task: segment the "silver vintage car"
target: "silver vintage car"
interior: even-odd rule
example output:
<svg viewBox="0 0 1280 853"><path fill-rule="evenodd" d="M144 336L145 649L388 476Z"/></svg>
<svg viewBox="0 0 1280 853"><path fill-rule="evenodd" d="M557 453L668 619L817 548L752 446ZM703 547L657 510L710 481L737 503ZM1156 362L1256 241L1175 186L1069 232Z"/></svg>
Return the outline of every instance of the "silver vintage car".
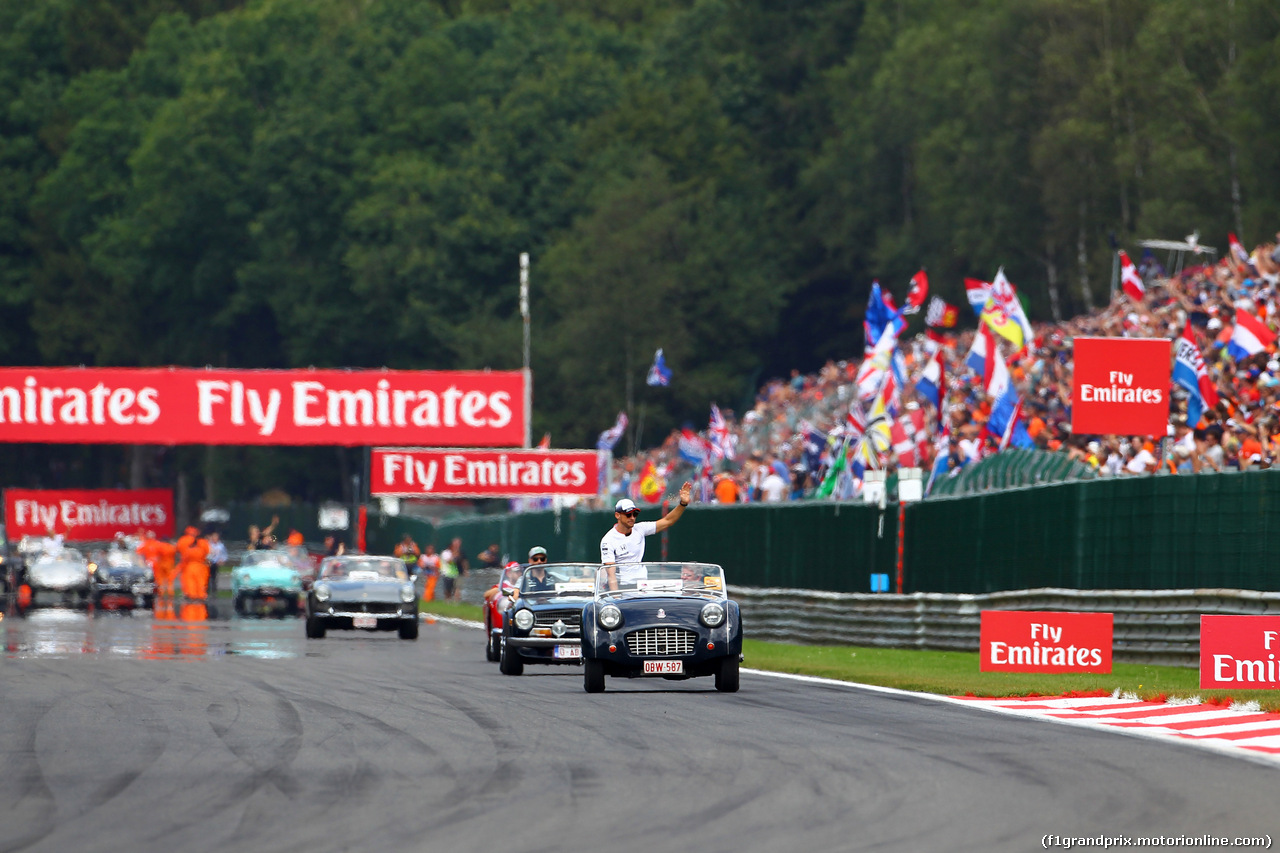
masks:
<svg viewBox="0 0 1280 853"><path fill-rule="evenodd" d="M55 550L42 551L28 559L25 580L30 589L30 606L52 605L75 606L86 606L91 603L92 583L92 570L86 557L77 550L65 547Z"/></svg>
<svg viewBox="0 0 1280 853"><path fill-rule="evenodd" d="M408 571L404 562L392 557L352 555L326 558L322 563L316 580L306 598L306 636L310 639L322 639L329 629L383 631L397 630L403 640L416 640L419 632L418 606L414 578Z"/></svg>

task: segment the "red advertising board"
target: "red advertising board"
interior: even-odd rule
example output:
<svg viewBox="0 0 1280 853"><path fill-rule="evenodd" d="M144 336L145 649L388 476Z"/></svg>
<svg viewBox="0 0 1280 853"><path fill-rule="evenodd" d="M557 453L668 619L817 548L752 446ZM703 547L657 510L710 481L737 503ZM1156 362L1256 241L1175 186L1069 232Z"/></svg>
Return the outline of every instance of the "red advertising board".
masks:
<svg viewBox="0 0 1280 853"><path fill-rule="evenodd" d="M0 368L0 442L250 445L367 445L401 443L446 446L528 446L529 386L524 371L255 370L87 368Z"/></svg>
<svg viewBox="0 0 1280 853"><path fill-rule="evenodd" d="M67 541L109 540L117 533L132 534L140 528L153 531L157 536L172 538L175 532L172 489L116 490L40 490L6 489L4 493L5 505L5 534L12 541L25 535L44 536L50 530L62 534Z"/></svg>
<svg viewBox="0 0 1280 853"><path fill-rule="evenodd" d="M1256 689L1280 689L1280 616L1246 615L1200 615L1200 688Z"/></svg>
<svg viewBox="0 0 1280 853"><path fill-rule="evenodd" d="M598 453L593 450L537 450L373 448L371 459L371 495L379 496L508 497L566 495L588 496L597 494L599 487Z"/></svg>
<svg viewBox="0 0 1280 853"><path fill-rule="evenodd" d="M1068 672L1110 673L1112 668L1113 615L1109 613L1084 613L987 610L981 613L980 636L980 671L1063 673Z"/></svg>
<svg viewBox="0 0 1280 853"><path fill-rule="evenodd" d="M1162 338L1148 339L1075 337L1073 345L1072 434L1115 434L1164 437L1169 415L1169 396L1171 385L1171 341Z"/></svg>

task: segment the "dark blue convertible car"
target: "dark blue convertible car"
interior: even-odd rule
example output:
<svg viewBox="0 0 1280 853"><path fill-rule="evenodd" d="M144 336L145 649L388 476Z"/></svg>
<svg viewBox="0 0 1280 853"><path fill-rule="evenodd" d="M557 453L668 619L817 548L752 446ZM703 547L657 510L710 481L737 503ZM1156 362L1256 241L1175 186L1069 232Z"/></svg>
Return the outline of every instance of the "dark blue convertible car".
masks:
<svg viewBox="0 0 1280 853"><path fill-rule="evenodd" d="M595 577L598 564L556 563L541 564L535 563L525 570L517 585L511 608L504 613L499 663L500 671L508 675L521 675L526 664L580 664L582 660L581 647L582 608L593 600Z"/></svg>
<svg viewBox="0 0 1280 853"><path fill-rule="evenodd" d="M742 648L742 627L738 605L727 597L723 568L713 564L664 562L600 566L596 573L593 600L582 611L582 648L585 691L593 693L605 690L605 677L657 677L676 680L713 675L717 691L737 692Z"/></svg>

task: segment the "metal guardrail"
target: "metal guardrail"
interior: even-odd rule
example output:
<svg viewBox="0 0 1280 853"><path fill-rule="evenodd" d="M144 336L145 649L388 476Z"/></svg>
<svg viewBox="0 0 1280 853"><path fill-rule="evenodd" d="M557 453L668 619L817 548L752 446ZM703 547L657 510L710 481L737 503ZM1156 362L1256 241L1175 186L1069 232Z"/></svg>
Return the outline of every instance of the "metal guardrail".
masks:
<svg viewBox="0 0 1280 853"><path fill-rule="evenodd" d="M1199 665L1199 618L1201 614L1280 614L1280 593L1221 589L1147 590L1079 590L1048 588L975 595L930 593L904 595L830 592L808 590L731 587L730 594L741 606L746 636L760 640L822 645L842 644L874 647L974 651L979 649L980 614L984 610L1017 610L1114 613L1113 661L1194 667Z"/></svg>

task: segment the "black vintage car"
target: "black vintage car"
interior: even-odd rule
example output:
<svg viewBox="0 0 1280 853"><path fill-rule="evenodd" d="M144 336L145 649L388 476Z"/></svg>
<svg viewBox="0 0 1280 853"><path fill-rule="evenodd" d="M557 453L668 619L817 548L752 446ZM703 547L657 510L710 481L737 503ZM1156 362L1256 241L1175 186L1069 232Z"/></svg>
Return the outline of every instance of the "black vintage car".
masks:
<svg viewBox="0 0 1280 853"><path fill-rule="evenodd" d="M392 557L350 555L327 558L322 562L316 580L307 595L305 609L305 631L308 639L322 639L329 629L383 631L397 630L401 639L416 640L419 632L419 621L414 578L409 573L404 562Z"/></svg>
<svg viewBox="0 0 1280 853"><path fill-rule="evenodd" d="M532 565L524 571L514 591L512 607L504 613L499 662L500 672L509 675L521 675L526 664L580 664L582 659L581 646L581 621L583 609L593 598L596 564L547 563Z"/></svg>
<svg viewBox="0 0 1280 853"><path fill-rule="evenodd" d="M92 572L92 595L95 605L106 608L132 608L138 606L149 608L153 606L155 591L153 572L142 557L135 551L112 547L107 549L90 552L90 568Z"/></svg>
<svg viewBox="0 0 1280 853"><path fill-rule="evenodd" d="M583 610L583 639L584 687L589 694L605 690L605 677L659 677L676 680L713 675L717 691L737 692L742 648L742 628L738 604L728 598L722 567L713 564L664 562L598 566L592 602Z"/></svg>

